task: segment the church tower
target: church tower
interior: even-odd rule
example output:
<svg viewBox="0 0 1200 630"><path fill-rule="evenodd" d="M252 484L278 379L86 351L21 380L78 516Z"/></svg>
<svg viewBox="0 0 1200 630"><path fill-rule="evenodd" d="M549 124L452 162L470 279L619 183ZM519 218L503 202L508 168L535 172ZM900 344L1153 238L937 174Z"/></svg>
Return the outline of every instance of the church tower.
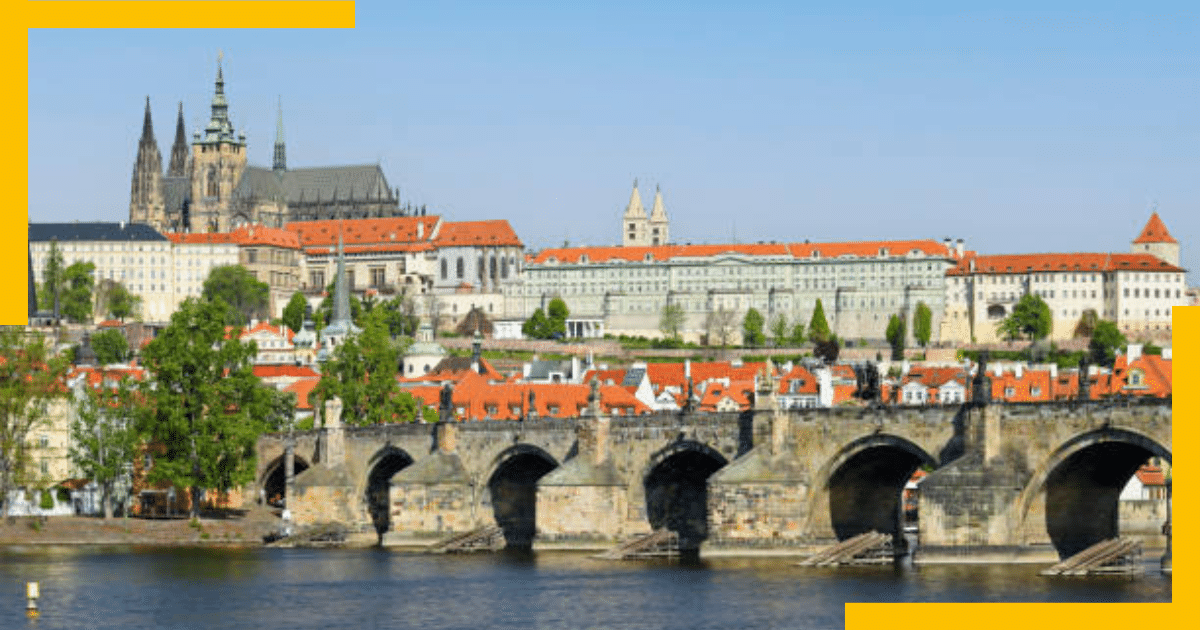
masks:
<svg viewBox="0 0 1200 630"><path fill-rule="evenodd" d="M190 229L194 232L224 232L232 229L230 209L232 194L246 166L246 143L244 134L235 135L233 125L228 114L228 104L225 97L221 57L219 53L215 90L211 106L211 117L202 135L198 132L194 135L192 145L192 160L193 170L191 184Z"/></svg>
<svg viewBox="0 0 1200 630"><path fill-rule="evenodd" d="M637 181L635 178L630 200L625 211L622 221L623 246L645 246L649 244L648 233L648 219L638 191Z"/></svg>
<svg viewBox="0 0 1200 630"><path fill-rule="evenodd" d="M130 223L146 223L157 229L162 229L165 223L164 210L164 201L162 191L162 160L153 131L149 99L147 95L142 134L140 139L132 177L129 219Z"/></svg>
<svg viewBox="0 0 1200 630"><path fill-rule="evenodd" d="M287 171L286 162L286 155L281 99L280 100L278 111L276 137L274 147L272 169L278 177Z"/></svg>
<svg viewBox="0 0 1200 630"><path fill-rule="evenodd" d="M665 211L662 199L661 191L656 185L656 193L649 219L649 238L650 244L654 246L669 244L669 221Z"/></svg>
<svg viewBox="0 0 1200 630"><path fill-rule="evenodd" d="M180 101L178 111L176 129L167 173L168 177L185 177L189 175L189 151L184 126L184 120L182 106Z"/></svg>
<svg viewBox="0 0 1200 630"><path fill-rule="evenodd" d="M1180 246L1177 240L1171 236L1155 210L1147 223L1137 238L1133 241L1131 251L1135 253L1149 253L1175 266L1180 266Z"/></svg>

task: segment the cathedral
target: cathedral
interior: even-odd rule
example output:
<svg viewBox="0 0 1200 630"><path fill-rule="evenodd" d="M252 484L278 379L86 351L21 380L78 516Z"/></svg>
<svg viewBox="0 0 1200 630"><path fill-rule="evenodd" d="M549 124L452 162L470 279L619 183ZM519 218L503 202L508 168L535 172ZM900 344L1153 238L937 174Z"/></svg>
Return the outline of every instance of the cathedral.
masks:
<svg viewBox="0 0 1200 630"><path fill-rule="evenodd" d="M195 131L189 144L185 136L182 102L179 107L174 140L166 173L154 134L148 96L143 125L133 170L129 219L133 223L145 223L162 232L227 232L246 223L282 228L287 222L343 218L367 218L405 216L409 211L399 205L399 192L390 188L379 164L288 169L283 132L282 108L279 114L271 168L247 164L247 145L245 133L235 133L225 94L221 62L219 57L210 119L203 131Z"/></svg>

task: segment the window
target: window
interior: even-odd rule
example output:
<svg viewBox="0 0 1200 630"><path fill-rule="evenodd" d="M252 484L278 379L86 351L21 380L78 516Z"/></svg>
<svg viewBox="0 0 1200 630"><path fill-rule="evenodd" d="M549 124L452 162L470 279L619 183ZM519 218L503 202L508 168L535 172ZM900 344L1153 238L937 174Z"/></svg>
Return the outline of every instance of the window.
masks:
<svg viewBox="0 0 1200 630"><path fill-rule="evenodd" d="M443 259L441 261L441 268L440 270L441 274L441 278L444 280L448 278L448 265L447 260Z"/></svg>
<svg viewBox="0 0 1200 630"><path fill-rule="evenodd" d="M381 266L370 268L370 287L382 287L385 283L385 267Z"/></svg>
<svg viewBox="0 0 1200 630"><path fill-rule="evenodd" d="M257 249L247 249L247 264L255 264L257 261Z"/></svg>
<svg viewBox="0 0 1200 630"><path fill-rule="evenodd" d="M353 269L346 269L346 278L347 286L349 290L353 290L356 286L355 281L355 273Z"/></svg>
<svg viewBox="0 0 1200 630"><path fill-rule="evenodd" d="M456 277L459 279L463 279L465 270L464 263L464 259L458 256L456 264Z"/></svg>

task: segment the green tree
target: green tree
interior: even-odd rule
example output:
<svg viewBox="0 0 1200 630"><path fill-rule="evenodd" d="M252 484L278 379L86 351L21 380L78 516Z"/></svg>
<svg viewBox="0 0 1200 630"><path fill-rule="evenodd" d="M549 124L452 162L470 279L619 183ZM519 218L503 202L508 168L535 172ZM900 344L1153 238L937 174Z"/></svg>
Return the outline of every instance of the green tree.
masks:
<svg viewBox="0 0 1200 630"><path fill-rule="evenodd" d="M28 435L34 428L44 426L47 421L49 404L63 395L61 384L69 365L63 356L52 356L50 343L39 335L26 335L20 326L2 326L0 330L0 515L7 514L10 492L31 479Z"/></svg>
<svg viewBox="0 0 1200 630"><path fill-rule="evenodd" d="M537 308L528 320L522 326L522 332L525 337L532 339L540 339L544 338L547 327L547 320L542 308Z"/></svg>
<svg viewBox="0 0 1200 630"><path fill-rule="evenodd" d="M1030 293L1023 296L1015 306L1011 315L1000 322L997 329L999 333L1011 340L1023 336L1031 340L1044 339L1050 335L1052 328L1052 318L1049 306L1038 295Z"/></svg>
<svg viewBox="0 0 1200 630"><path fill-rule="evenodd" d="M1098 365L1112 366L1116 356L1116 352L1125 346L1127 341L1115 323L1107 320L1100 320L1096 324L1089 343L1088 352L1091 362Z"/></svg>
<svg viewBox="0 0 1200 630"><path fill-rule="evenodd" d="M317 323L317 328L322 328L330 323L332 318L333 304L335 292L335 285L332 283L326 287L325 296L314 313L314 319ZM363 312L361 301L354 294L349 294L350 316L353 322L361 327L361 320Z"/></svg>
<svg viewBox="0 0 1200 630"><path fill-rule="evenodd" d="M806 335L805 324L801 321L797 321L792 325L789 342L792 346L799 347L803 345L807 339Z"/></svg>
<svg viewBox="0 0 1200 630"><path fill-rule="evenodd" d="M931 338L932 330L932 313L930 308L923 301L919 301L916 306L913 319L913 332L915 340L923 347L927 347Z"/></svg>
<svg viewBox="0 0 1200 630"><path fill-rule="evenodd" d="M832 336L825 314L821 300L817 299L815 307L808 326L808 338L815 343L820 343L829 340Z"/></svg>
<svg viewBox="0 0 1200 630"><path fill-rule="evenodd" d="M127 377L120 379L114 388L104 387L98 390L88 387L86 383L75 392L76 415L70 426L71 442L69 454L71 460L87 478L94 480L100 486L104 519L112 517L112 497L114 486L131 468L141 445L137 424L137 404L135 400L135 390Z"/></svg>
<svg viewBox="0 0 1200 630"><path fill-rule="evenodd" d="M64 281L64 261L56 239L51 241L43 273L43 282L39 291L38 300L39 304L57 316L61 316L61 293ZM59 298L59 302L54 301L57 295Z"/></svg>
<svg viewBox="0 0 1200 630"><path fill-rule="evenodd" d="M789 327L785 314L779 313L771 322L770 327L773 342L776 347L783 347L788 344L789 338Z"/></svg>
<svg viewBox="0 0 1200 630"><path fill-rule="evenodd" d="M93 310L92 289L93 291L95 265L91 262L77 262L67 267L63 275L63 287L61 303L61 311L63 315L76 322L82 323L90 320Z"/></svg>
<svg viewBox="0 0 1200 630"><path fill-rule="evenodd" d="M300 332L303 326L307 305L307 301L301 292L295 292L283 310L282 315L283 323L289 327L295 333Z"/></svg>
<svg viewBox="0 0 1200 630"><path fill-rule="evenodd" d="M569 315L569 310L565 302L560 298L555 297L549 302L546 313L547 319L547 326L543 338L549 338L553 337L557 334L566 335L566 321Z"/></svg>
<svg viewBox="0 0 1200 630"><path fill-rule="evenodd" d="M315 399L321 403L335 396L341 399L345 423L351 425L364 425L415 421L417 404L412 395L400 389L396 379L399 362L399 352L391 342L382 309L376 309L364 320L364 329L360 334L348 337L334 349L333 356L323 368L322 378L314 390Z"/></svg>
<svg viewBox="0 0 1200 630"><path fill-rule="evenodd" d="M750 347L761 347L765 342L764 326L765 324L764 318L759 311L754 308L749 308L743 319L742 325L743 337L743 346Z"/></svg>
<svg viewBox="0 0 1200 630"><path fill-rule="evenodd" d="M203 299L210 302L219 299L229 308L224 321L229 325L239 326L246 325L252 318L265 319L267 312L269 297L269 288L266 283L258 281L252 273L241 265L227 265L213 268L203 284L202 295Z"/></svg>
<svg viewBox="0 0 1200 630"><path fill-rule="evenodd" d="M124 334L120 330L110 329L99 332L92 336L90 342L99 363L103 365L123 362L129 357L129 346Z"/></svg>
<svg viewBox="0 0 1200 630"><path fill-rule="evenodd" d="M675 303L667 303L663 308L661 312L659 326L660 330L666 339L680 340L680 332L685 320L685 313L682 305Z"/></svg>
<svg viewBox="0 0 1200 630"><path fill-rule="evenodd" d="M885 336L891 347L891 360L903 360L906 340L906 323L899 315L893 314L890 318L887 326Z"/></svg>
<svg viewBox="0 0 1200 630"><path fill-rule="evenodd" d="M402 295L380 303L379 309L391 337L410 337L414 336L420 324L420 318L417 312L417 306L414 300L408 295Z"/></svg>
<svg viewBox="0 0 1200 630"><path fill-rule="evenodd" d="M106 310L109 315L123 322L127 318L136 315L139 310L142 301L140 297L129 292L127 288L121 283L116 283L108 293Z"/></svg>
<svg viewBox="0 0 1200 630"><path fill-rule="evenodd" d="M191 515L198 517L202 490L209 489L222 492L252 481L255 469L256 441L265 428L265 419L270 413L270 393L252 372L252 360L258 350L253 342L246 344L225 333L225 323L232 309L220 299L204 302L189 297L171 317L171 323L143 350L143 363L150 375L140 390L147 406L139 427L156 454L147 479L152 482L166 481L176 486L191 488Z"/></svg>

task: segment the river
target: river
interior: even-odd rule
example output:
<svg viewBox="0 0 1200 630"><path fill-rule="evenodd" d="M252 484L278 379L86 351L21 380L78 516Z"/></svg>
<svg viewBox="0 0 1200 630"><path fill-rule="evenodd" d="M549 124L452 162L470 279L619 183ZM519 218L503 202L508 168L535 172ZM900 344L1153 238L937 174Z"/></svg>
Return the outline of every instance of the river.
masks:
<svg viewBox="0 0 1200 630"><path fill-rule="evenodd" d="M420 555L380 549L290 549L38 547L0 547L0 627L145 629L156 628L250 628L257 630L309 628L534 629L616 629L843 628L843 604L848 601L924 602L929 601L1171 601L1171 582L1147 555L1147 573L1139 578L1054 579L1037 576L1038 565L948 565L814 569L794 567L795 558L713 559L690 563L663 561L628 562L595 560L579 553L493 554L447 556ZM24 582L40 581L42 618L30 622L24 618Z"/></svg>

